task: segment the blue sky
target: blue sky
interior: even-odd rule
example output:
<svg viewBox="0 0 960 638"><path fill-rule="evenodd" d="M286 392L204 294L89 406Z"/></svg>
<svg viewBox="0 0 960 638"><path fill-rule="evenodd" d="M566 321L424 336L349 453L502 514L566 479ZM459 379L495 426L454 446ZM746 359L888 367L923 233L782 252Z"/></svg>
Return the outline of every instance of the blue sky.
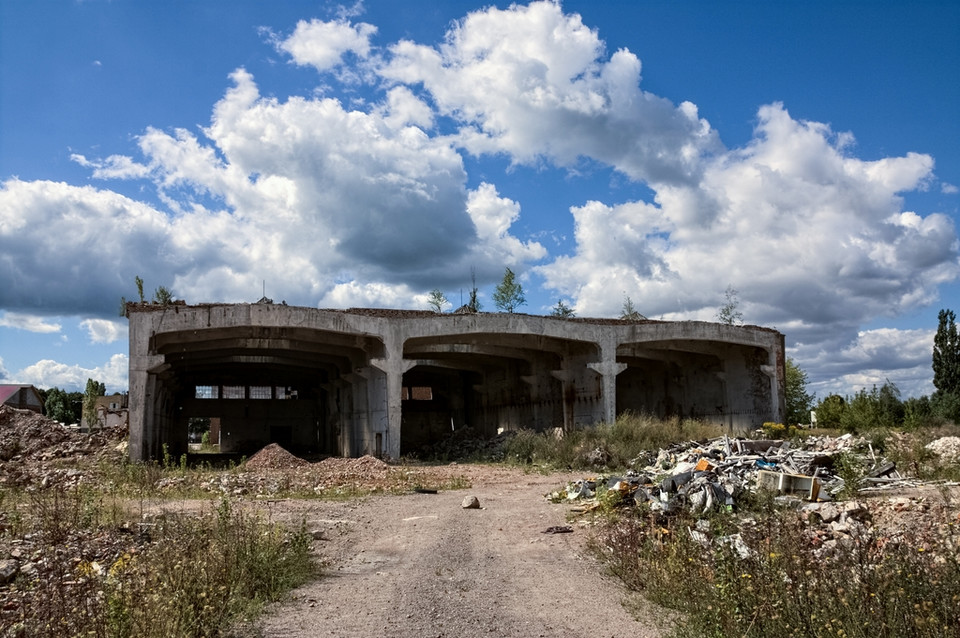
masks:
<svg viewBox="0 0 960 638"><path fill-rule="evenodd" d="M646 317L673 320L713 320L732 286L745 322L778 328L819 397L894 380L906 396L932 392L930 356L938 309L960 307L957 224L960 180L960 82L960 6L955 2L576 2L527 4L369 0L362 3L141 0L6 0L0 8L0 381L82 389L88 376L104 381L112 392L126 387L127 345L119 298L136 299L135 276L144 278L147 298L162 284L186 302L255 302L261 295L305 306L426 308L426 293L437 287L457 306L475 274L485 309L506 266L520 274L529 303L520 310L544 315L561 298L581 316L617 316L627 296Z"/></svg>

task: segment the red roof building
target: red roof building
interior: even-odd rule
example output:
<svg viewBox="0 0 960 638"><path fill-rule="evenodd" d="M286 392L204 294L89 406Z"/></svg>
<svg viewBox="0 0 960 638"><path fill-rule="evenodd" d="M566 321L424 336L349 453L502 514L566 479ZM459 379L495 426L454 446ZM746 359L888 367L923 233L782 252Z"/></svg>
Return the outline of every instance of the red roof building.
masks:
<svg viewBox="0 0 960 638"><path fill-rule="evenodd" d="M33 385L0 385L0 403L19 409L28 409L43 414L43 402L39 392Z"/></svg>

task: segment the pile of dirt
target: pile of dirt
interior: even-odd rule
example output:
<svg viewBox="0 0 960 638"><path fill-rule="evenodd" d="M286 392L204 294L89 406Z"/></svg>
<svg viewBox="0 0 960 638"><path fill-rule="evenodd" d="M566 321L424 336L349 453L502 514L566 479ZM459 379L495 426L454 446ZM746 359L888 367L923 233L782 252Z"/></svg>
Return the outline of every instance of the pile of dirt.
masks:
<svg viewBox="0 0 960 638"><path fill-rule="evenodd" d="M25 486L34 485L48 486L53 485L71 486L85 479L85 473L74 468L51 467L56 459L58 466L64 465L63 461L78 460L82 458L101 459L119 462L125 454L117 446L128 439L128 428L119 426L104 429L88 435L71 430L53 420L29 410L18 409L7 406L0 406L0 484Z"/></svg>
<svg viewBox="0 0 960 638"><path fill-rule="evenodd" d="M63 442L75 440L76 435L59 423L30 410L20 409L0 404L0 461L7 461L18 456L29 456Z"/></svg>
<svg viewBox="0 0 960 638"><path fill-rule="evenodd" d="M246 469L251 471L268 470L278 470L309 466L309 462L294 455L276 443L271 443L263 448L246 461Z"/></svg>

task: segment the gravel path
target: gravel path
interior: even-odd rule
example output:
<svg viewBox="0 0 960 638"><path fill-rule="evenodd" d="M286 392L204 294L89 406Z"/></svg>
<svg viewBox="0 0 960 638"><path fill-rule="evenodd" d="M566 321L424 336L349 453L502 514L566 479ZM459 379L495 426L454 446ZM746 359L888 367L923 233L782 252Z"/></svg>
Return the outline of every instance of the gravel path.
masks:
<svg viewBox="0 0 960 638"><path fill-rule="evenodd" d="M322 539L316 542L319 554L329 563L322 577L294 592L293 600L273 607L266 617L241 632L246 636L279 637L334 636L433 636L437 637L518 636L580 637L585 636L660 636L653 622L636 621L622 606L624 594L582 550L588 531L575 525L573 533L545 534L548 527L565 525L568 508L545 501L543 494L560 486L567 477L498 472L488 477L472 475L473 487L469 490L370 498L357 502L284 501L271 504L271 515L293 521L305 518L310 530L322 530ZM481 509L461 509L461 503L468 494L480 498Z"/></svg>

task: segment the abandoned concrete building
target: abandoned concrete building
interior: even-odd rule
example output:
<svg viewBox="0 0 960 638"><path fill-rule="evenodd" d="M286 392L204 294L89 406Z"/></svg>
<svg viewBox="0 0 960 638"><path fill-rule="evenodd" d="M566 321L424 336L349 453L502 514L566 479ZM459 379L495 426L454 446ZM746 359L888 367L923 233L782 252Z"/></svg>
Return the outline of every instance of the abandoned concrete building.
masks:
<svg viewBox="0 0 960 638"><path fill-rule="evenodd" d="M606 319L566 319L518 314L436 314L432 312L369 309L325 310L268 303L187 305L128 304L130 349L129 392L130 453L132 460L158 459L165 444L175 456L187 451L190 420L210 419L218 424L218 442L222 453L249 454L273 441L294 452L352 456L371 454L398 457L418 450L468 426L476 436L493 436L501 429L572 429L612 420L625 411L701 418L740 431L771 421L781 421L784 413L784 335L769 328L700 322L630 321Z"/></svg>

